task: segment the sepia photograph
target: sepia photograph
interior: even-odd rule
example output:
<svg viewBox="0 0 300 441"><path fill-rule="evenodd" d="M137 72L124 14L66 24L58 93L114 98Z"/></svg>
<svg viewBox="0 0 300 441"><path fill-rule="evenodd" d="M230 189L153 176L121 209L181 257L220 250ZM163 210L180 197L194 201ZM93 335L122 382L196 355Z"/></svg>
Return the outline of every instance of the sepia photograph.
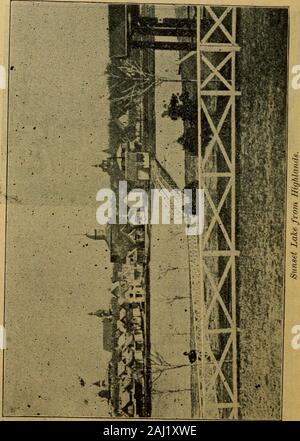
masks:
<svg viewBox="0 0 300 441"><path fill-rule="evenodd" d="M289 51L290 15L288 7L184 4L120 3L15 0L10 2L6 167L6 185L1 190L5 203L4 318L6 337L3 365L2 417L27 418L246 420L281 420L283 397L285 282L285 232L287 182ZM295 176L299 175L299 156L294 157ZM298 192L299 180L293 189Z"/></svg>

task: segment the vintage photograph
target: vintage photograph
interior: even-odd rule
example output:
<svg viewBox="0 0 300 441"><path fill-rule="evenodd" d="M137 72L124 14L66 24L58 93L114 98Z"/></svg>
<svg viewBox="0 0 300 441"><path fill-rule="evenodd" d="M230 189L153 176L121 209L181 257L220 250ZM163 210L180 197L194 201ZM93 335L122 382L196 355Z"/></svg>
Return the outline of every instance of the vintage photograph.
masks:
<svg viewBox="0 0 300 441"><path fill-rule="evenodd" d="M10 3L7 162L4 315L6 335L3 370L3 417L205 419L280 420L282 415L282 387L285 283L285 209L286 203L289 31L289 7L277 7L137 4L17 0Z"/></svg>

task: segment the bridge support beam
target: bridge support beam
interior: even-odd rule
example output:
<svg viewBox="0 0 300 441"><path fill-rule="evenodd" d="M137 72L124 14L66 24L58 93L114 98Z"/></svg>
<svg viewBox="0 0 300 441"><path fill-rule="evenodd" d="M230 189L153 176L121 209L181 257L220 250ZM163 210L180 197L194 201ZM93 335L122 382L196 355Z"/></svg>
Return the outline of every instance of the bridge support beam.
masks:
<svg viewBox="0 0 300 441"><path fill-rule="evenodd" d="M197 49L195 54L197 59L198 115L198 177L200 188L204 189L206 211L210 213L206 215L207 227L197 241L198 277L191 294L195 319L194 323L197 351L202 354L198 367L199 417L204 419L215 418L222 418L234 419L238 418L238 396L237 379L238 375L237 334L238 330L237 317L236 260L239 254L236 248L236 208L235 193L236 169L235 165L236 155L236 98L239 94L236 90L235 78L236 74L236 55L239 49L236 43L236 7L217 8L206 6L197 7ZM207 133L207 126L212 134L210 138L205 140L204 124ZM189 238L189 247L195 249L195 238ZM201 24L204 10L206 19L205 28ZM214 56L214 52L219 52L219 57ZM226 27L223 22L227 16Z"/></svg>

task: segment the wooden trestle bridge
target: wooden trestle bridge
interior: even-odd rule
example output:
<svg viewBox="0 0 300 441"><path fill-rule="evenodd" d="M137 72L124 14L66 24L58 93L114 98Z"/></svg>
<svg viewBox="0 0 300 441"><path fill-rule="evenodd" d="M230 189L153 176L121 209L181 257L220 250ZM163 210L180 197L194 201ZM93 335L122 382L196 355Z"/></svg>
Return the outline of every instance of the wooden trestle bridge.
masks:
<svg viewBox="0 0 300 441"><path fill-rule="evenodd" d="M197 57L198 136L198 179L200 188L204 189L205 201L205 226L203 234L199 236L187 236L189 256L192 340L191 347L197 351L199 360L192 368L192 383L193 395L192 416L205 419L238 419L238 401L237 302L236 279L236 260L239 254L236 247L236 97L241 94L236 89L236 56L240 49L236 42L237 12L235 7L220 7L198 6L196 17L196 42L181 60L182 63L193 57ZM171 182L159 174L155 166L152 177L156 186L172 190ZM214 111L209 110L214 100ZM206 136L208 126L211 136Z"/></svg>
<svg viewBox="0 0 300 441"><path fill-rule="evenodd" d="M204 232L201 236L188 236L191 279L191 297L193 308L193 323L196 349L201 355L197 368L199 411L199 418L238 418L238 400L237 305L236 278L236 260L239 253L236 249L236 99L240 93L236 91L236 57L240 48L236 42L236 34L237 12L235 7L222 7L198 6L197 11L197 50L187 55L197 57L198 118L198 179L205 196L206 224ZM217 103L217 118L210 113L207 99L214 99ZM203 124L210 125L211 137L206 141L202 135ZM204 14L207 19L204 27L202 18Z"/></svg>

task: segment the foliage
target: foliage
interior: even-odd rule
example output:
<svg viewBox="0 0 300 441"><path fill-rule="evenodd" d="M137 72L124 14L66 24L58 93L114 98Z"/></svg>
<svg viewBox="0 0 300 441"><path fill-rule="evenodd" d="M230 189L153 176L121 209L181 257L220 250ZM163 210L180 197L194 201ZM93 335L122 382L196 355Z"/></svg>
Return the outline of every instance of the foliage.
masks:
<svg viewBox="0 0 300 441"><path fill-rule="evenodd" d="M173 93L171 97L170 102L167 108L167 111L163 113L163 116L167 116L174 120L182 119L184 122L188 122L192 126L197 126L197 101L190 98L188 92L185 92L178 96Z"/></svg>

